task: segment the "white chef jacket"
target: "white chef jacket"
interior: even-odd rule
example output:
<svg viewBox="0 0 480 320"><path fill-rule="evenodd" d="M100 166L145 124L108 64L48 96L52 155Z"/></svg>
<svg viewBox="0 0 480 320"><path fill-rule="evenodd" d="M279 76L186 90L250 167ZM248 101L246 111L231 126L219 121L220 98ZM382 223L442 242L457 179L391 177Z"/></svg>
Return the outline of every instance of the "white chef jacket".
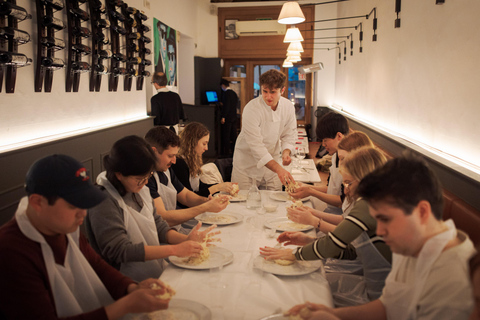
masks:
<svg viewBox="0 0 480 320"><path fill-rule="evenodd" d="M243 111L242 118L242 129L236 141L235 149L233 159L233 167L245 174L259 181L263 178L267 180L275 174L264 166L272 159L280 162L281 156L281 152L286 149L293 150L297 136L295 110L292 102L281 96L276 110L274 112L264 101L262 95L248 102Z"/></svg>

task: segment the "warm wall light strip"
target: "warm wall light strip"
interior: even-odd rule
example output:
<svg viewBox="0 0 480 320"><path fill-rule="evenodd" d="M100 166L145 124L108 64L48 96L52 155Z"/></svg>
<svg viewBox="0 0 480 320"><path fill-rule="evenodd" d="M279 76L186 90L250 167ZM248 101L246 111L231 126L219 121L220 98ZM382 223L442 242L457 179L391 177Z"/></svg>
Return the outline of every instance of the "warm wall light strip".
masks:
<svg viewBox="0 0 480 320"><path fill-rule="evenodd" d="M145 115L137 117L109 123L105 123L97 126L80 129L42 137L35 139L28 140L6 145L0 146L0 153L12 151L20 149L54 141L66 138L77 136L83 134L89 133L104 129L135 122L141 120L149 118L150 117Z"/></svg>
<svg viewBox="0 0 480 320"><path fill-rule="evenodd" d="M412 149L446 166L476 181L480 182L480 167L457 157L425 144L402 134L388 129L352 114L344 110L343 107L336 105L332 105L330 108L350 118L352 118L356 121L370 127L396 141L403 144Z"/></svg>

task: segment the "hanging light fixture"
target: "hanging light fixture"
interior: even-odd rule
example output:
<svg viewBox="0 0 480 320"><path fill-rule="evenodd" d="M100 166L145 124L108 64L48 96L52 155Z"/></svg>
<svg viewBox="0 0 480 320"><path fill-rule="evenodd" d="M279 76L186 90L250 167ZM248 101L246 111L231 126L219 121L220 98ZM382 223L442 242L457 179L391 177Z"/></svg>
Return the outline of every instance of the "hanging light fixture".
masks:
<svg viewBox="0 0 480 320"><path fill-rule="evenodd" d="M285 3L284 3L281 11L277 21L281 24L289 24L289 25L301 23L301 22L305 21L305 17L297 1L289 1Z"/></svg>
<svg viewBox="0 0 480 320"><path fill-rule="evenodd" d="M287 60L289 59L285 59L283 63L282 67L287 68L293 67L293 63L290 61Z"/></svg>
<svg viewBox="0 0 480 320"><path fill-rule="evenodd" d="M304 41L299 29L295 27L290 27L292 28L287 29L283 42L286 43L288 43L296 41Z"/></svg>
<svg viewBox="0 0 480 320"><path fill-rule="evenodd" d="M294 52L304 52L303 46L302 45L300 41L293 41L295 42L290 42L290 43L287 49L287 52L291 51Z"/></svg>
<svg viewBox="0 0 480 320"><path fill-rule="evenodd" d="M300 53L294 54L287 53L287 60L292 62L296 62L301 61L301 58Z"/></svg>

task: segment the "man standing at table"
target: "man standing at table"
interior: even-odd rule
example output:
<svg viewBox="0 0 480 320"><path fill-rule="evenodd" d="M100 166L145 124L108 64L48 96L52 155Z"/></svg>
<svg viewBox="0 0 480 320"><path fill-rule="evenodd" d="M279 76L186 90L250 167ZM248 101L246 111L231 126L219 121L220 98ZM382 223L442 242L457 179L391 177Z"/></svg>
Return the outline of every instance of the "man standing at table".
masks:
<svg viewBox="0 0 480 320"><path fill-rule="evenodd" d="M230 83L227 79L221 79L221 90L222 88L221 100L222 104L221 109L221 129L222 135L221 148L221 152L222 156L229 157L233 154L235 143L237 136L237 113L238 97L236 93L229 87Z"/></svg>
<svg viewBox="0 0 480 320"><path fill-rule="evenodd" d="M332 309L319 305L309 303L292 308L290 312L296 315L304 306L313 311L320 310L329 312L342 319L378 319L401 320L414 319L457 320L468 319L473 307L473 300L468 268L468 261L475 252L472 242L464 232L456 229L452 220L442 221L443 203L441 186L434 173L422 160L402 157L391 160L383 167L376 170L362 179L357 189L358 195L369 202L370 213L377 221L377 236L381 236L393 253L392 270L388 276L381 298L364 305L344 308ZM323 319L314 311L307 319Z"/></svg>
<svg viewBox="0 0 480 320"><path fill-rule="evenodd" d="M280 159L284 166L291 164L291 155L297 137L295 111L292 103L281 95L285 92L286 76L278 70L272 69L260 75L260 82L262 95L252 100L245 106L242 116L242 128L236 142L233 160L232 182L237 182L240 189L249 189L252 183L252 179L256 180L257 185L271 187L278 191L288 182L294 182L292 175L281 166Z"/></svg>
<svg viewBox="0 0 480 320"><path fill-rule="evenodd" d="M149 312L167 308L168 301L160 300L154 296L164 293L164 284L155 279L148 279L138 284L109 265L92 249L79 229L86 215L86 209L93 207L103 201L105 197L101 191L92 185L82 164L69 156L61 155L52 155L39 160L32 165L27 174L25 186L28 196L21 199L15 217L4 225L0 230L0 280L2 286L0 292L0 318L15 319L118 319L129 313ZM161 291L148 288L154 283L161 285Z"/></svg>
<svg viewBox="0 0 480 320"><path fill-rule="evenodd" d="M152 78L152 82L158 93L151 98L151 115L155 116L154 123L155 126L165 126L177 134L179 133L178 123L180 119L185 120L186 118L184 112L183 105L180 96L167 88L167 78L164 72L156 72Z"/></svg>
<svg viewBox="0 0 480 320"><path fill-rule="evenodd" d="M209 197L208 198L200 196L188 189L179 181L171 167L176 161L176 156L178 152L180 141L178 136L168 129L164 127L154 127L147 132L145 139L151 146L156 156L156 171L147 183L157 211L170 226L176 226L191 219L200 214L206 212L219 212L226 208L229 202L227 196ZM189 208L176 210L178 202ZM178 227L180 232L186 232L180 228Z"/></svg>

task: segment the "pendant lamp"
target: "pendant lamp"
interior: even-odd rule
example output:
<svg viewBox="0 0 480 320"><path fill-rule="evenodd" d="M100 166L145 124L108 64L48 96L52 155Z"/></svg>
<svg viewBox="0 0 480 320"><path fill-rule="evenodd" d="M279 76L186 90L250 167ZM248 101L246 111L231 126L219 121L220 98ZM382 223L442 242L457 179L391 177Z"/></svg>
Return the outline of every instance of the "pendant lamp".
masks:
<svg viewBox="0 0 480 320"><path fill-rule="evenodd" d="M290 42L290 43L287 49L288 52L304 52L303 47L300 41L293 41L295 42Z"/></svg>
<svg viewBox="0 0 480 320"><path fill-rule="evenodd" d="M304 41L299 29L295 27L290 27L292 28L287 29L287 31L283 41L284 43L288 43L296 41Z"/></svg>
<svg viewBox="0 0 480 320"><path fill-rule="evenodd" d="M293 63L292 62L287 60L286 58L283 63L282 67L287 68L293 67Z"/></svg>
<svg viewBox="0 0 480 320"><path fill-rule="evenodd" d="M284 3L281 11L277 21L281 24L287 24L291 25L293 24L297 24L305 21L305 17L297 1L289 1L285 3Z"/></svg>

